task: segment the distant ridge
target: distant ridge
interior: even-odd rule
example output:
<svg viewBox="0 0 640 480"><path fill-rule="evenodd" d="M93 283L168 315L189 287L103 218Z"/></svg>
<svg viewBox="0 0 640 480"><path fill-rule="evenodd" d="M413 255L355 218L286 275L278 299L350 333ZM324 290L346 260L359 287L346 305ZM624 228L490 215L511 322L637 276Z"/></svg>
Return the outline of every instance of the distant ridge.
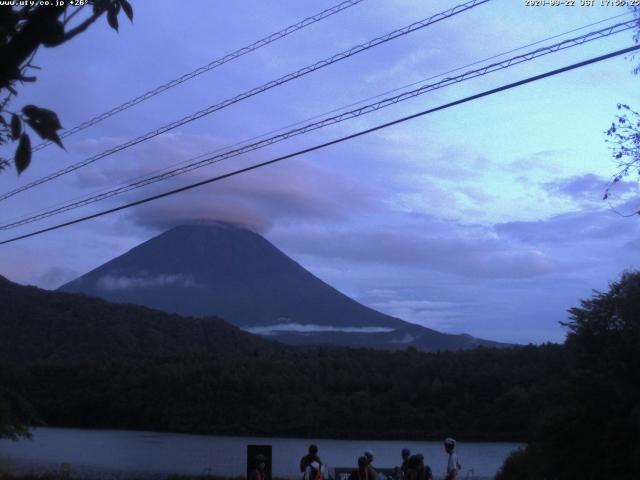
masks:
<svg viewBox="0 0 640 480"><path fill-rule="evenodd" d="M380 313L353 300L316 277L255 232L225 223L203 225L188 225L176 227L149 240L61 287L59 291L83 293L121 303L133 303L187 316L218 316L242 328L291 344L324 344L392 349L403 349L410 346L427 351L465 349L481 345L497 347L501 344L464 335L445 334Z"/></svg>
<svg viewBox="0 0 640 480"><path fill-rule="evenodd" d="M42 359L72 359L101 356L114 356L133 353L160 356L200 352L237 354L273 351L282 348L279 344L262 339L241 330L218 318L185 318L135 305L114 304L103 300L82 295L47 291L34 287L18 285L0 276L0 303L2 310L0 317L0 359L21 362Z"/></svg>

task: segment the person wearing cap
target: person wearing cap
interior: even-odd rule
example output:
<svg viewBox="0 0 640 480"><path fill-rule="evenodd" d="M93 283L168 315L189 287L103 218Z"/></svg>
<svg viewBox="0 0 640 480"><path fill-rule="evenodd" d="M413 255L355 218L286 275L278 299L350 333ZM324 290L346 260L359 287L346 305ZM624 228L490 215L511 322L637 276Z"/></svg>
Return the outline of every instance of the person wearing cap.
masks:
<svg viewBox="0 0 640 480"><path fill-rule="evenodd" d="M265 469L266 471L266 459L264 455L258 453L254 460L254 468L251 470L250 475L248 480L266 480Z"/></svg>
<svg viewBox="0 0 640 480"><path fill-rule="evenodd" d="M407 448L403 448L401 452L402 463L400 467L395 466L394 471L394 478L397 480L402 480L407 478L408 461L411 454L410 450Z"/></svg>
<svg viewBox="0 0 640 480"><path fill-rule="evenodd" d="M350 474L349 480L378 480L370 477L369 468L369 462L366 456L359 457L357 462L359 467Z"/></svg>
<svg viewBox="0 0 640 480"><path fill-rule="evenodd" d="M374 456L372 451L371 450L367 450L364 452L364 456L367 461L368 469L368 474L369 478L374 480L378 480L378 474L373 465Z"/></svg>
<svg viewBox="0 0 640 480"><path fill-rule="evenodd" d="M462 468L454 451L456 445L456 441L452 438L445 438L444 444L445 450L448 455L447 469L446 473L445 480L455 480L459 478L458 473Z"/></svg>
<svg viewBox="0 0 640 480"><path fill-rule="evenodd" d="M308 449L308 454L302 457L300 461L300 472L302 473L306 472L307 468L311 465L312 462L317 462L321 465L323 465L318 455L318 448L315 444L311 444Z"/></svg>

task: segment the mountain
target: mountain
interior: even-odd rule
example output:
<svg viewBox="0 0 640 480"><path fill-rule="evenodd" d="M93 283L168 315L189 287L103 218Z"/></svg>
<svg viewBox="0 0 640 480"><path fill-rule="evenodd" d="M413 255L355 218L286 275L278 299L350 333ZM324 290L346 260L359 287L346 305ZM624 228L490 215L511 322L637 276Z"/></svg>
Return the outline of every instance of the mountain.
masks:
<svg viewBox="0 0 640 480"><path fill-rule="evenodd" d="M257 351L269 352L282 348L277 344L248 333L218 318L185 318L140 306L110 303L104 300L83 295L47 291L34 287L18 285L0 276L0 303L2 310L0 317L0 360L25 361L40 359L63 359L136 353L162 356L194 352L253 354Z"/></svg>
<svg viewBox="0 0 640 480"><path fill-rule="evenodd" d="M353 300L313 275L258 234L240 227L220 223L176 227L149 240L60 288L64 292L77 292L121 303L133 303L186 316L218 316L241 328L292 344L318 343L395 349L412 346L421 350L460 349L483 345L496 346L500 344L462 335L448 335L383 314Z"/></svg>

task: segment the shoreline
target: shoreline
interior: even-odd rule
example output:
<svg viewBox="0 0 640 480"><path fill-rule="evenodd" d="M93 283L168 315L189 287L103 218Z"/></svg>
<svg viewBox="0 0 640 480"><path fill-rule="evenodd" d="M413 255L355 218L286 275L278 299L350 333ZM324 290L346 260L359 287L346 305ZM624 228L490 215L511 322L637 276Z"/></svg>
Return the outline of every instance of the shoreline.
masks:
<svg viewBox="0 0 640 480"><path fill-rule="evenodd" d="M401 449L407 447L413 452L423 454L434 473L441 474L446 465L441 441L365 440L311 440L299 438L240 437L161 433L146 431L68 429L44 427L34 431L33 439L14 442L7 440L0 441L0 468L22 477L29 475L60 478L62 463L70 464L71 478L75 480L123 480L177 477L181 479L219 477L233 479L246 473L247 445L272 445L273 451L271 472L279 478L300 480L298 469L299 457L306 453L309 443L316 443L322 452L321 457L332 473L335 468L354 468L358 457L366 449L373 450L378 468L399 466ZM511 452L523 447L524 443L506 442L460 442L458 447L465 473L473 470L476 478L492 478Z"/></svg>
<svg viewBox="0 0 640 480"><path fill-rule="evenodd" d="M411 435L379 436L374 434L347 436L342 437L317 435L305 435L297 433L283 434L272 433L258 434L249 432L229 433L206 432L202 431L158 430L129 428L88 426L42 425L29 430L33 432L39 429L58 429L84 431L141 433L175 435L184 435L206 437L219 437L232 439L237 438L246 438L267 439L271 438L307 441L312 440L343 441L385 441L440 442L452 434L432 435L425 436ZM467 442L492 444L499 443L513 443L528 444L529 440L504 435L501 439L498 434L492 438L488 435L472 436L454 435L458 442Z"/></svg>

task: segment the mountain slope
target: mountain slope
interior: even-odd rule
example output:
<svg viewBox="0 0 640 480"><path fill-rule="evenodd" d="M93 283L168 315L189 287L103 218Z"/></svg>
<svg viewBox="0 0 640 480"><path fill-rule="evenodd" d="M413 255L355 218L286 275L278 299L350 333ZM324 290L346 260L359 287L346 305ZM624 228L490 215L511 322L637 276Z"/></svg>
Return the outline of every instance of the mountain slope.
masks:
<svg viewBox="0 0 640 480"><path fill-rule="evenodd" d="M184 315L217 315L239 326L269 325L292 321L305 324L349 326L379 326L400 325L399 321L368 308L345 296L310 273L256 233L226 225L211 226L181 226L159 235L60 288L61 292L81 292L119 302L132 302Z"/></svg>
<svg viewBox="0 0 640 480"><path fill-rule="evenodd" d="M498 345L464 335L448 335L380 313L353 300L316 277L256 233L226 224L177 227L147 241L60 288L64 292L80 292L118 302L134 303L182 315L197 316L215 315L245 329L258 332L261 327L272 327L266 331L275 338L290 343L323 343L391 348L413 346L425 350L469 348L479 344Z"/></svg>
<svg viewBox="0 0 640 480"><path fill-rule="evenodd" d="M0 359L18 361L25 361L37 359L64 359L82 357L138 353L152 355L170 355L189 352L250 353L257 351L270 351L279 348L278 344L264 340L239 329L218 318L185 318L135 305L113 304L100 299L74 294L47 291L38 288L18 285L0 276L0 303L2 310L0 317Z"/></svg>

